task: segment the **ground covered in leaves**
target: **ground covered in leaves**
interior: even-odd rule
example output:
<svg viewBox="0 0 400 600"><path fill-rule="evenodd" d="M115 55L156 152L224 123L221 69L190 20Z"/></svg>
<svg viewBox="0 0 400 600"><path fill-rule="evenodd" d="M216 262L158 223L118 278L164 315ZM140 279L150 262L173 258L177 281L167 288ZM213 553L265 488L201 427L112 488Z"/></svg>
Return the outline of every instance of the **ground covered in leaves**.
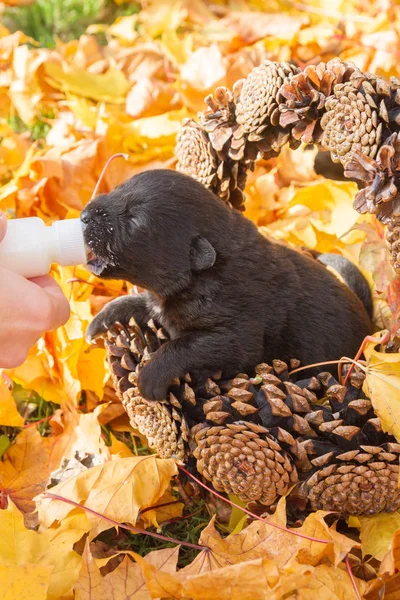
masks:
<svg viewBox="0 0 400 600"><path fill-rule="evenodd" d="M302 598L324 600L363 598L371 600L400 598L400 513L354 518L336 525L334 516L319 512L310 514L300 527L286 529L285 499L269 519L246 520L248 516L181 477L175 460L151 456L144 441L129 425L128 419L110 384L104 349L87 347L83 334L93 315L112 298L127 292L125 283L99 281L83 269L57 269L53 272L71 301L72 317L65 326L42 337L23 366L0 376L0 528L3 542L0 548L0 578L3 600L56 600L178 598L228 600ZM63 16L59 2L40 0L36 3L10 1L27 6L6 9L0 30L0 207L11 218L37 215L50 224L54 219L76 217L88 201L105 161L116 152L128 153L129 161L113 161L100 189L107 192L128 177L144 169L175 166L174 145L182 120L204 109L203 98L220 84L230 87L264 59L294 61L302 67L339 56L379 75L399 77L400 8L384 1L358 3L352 0L311 2L262 0L210 3L200 0L150 0L141 4L88 2L88 14L68 5ZM246 214L268 234L286 243L342 253L361 265L373 288L376 329L396 332L400 324L400 282L393 275L385 246L383 228L370 216L361 217L351 208L357 185L318 176L314 168L315 149L301 147L295 152L285 148L277 159L259 163L246 184ZM400 440L400 354L381 355L369 347L368 391L385 428ZM50 37L46 28L47 18L54 26Z"/></svg>

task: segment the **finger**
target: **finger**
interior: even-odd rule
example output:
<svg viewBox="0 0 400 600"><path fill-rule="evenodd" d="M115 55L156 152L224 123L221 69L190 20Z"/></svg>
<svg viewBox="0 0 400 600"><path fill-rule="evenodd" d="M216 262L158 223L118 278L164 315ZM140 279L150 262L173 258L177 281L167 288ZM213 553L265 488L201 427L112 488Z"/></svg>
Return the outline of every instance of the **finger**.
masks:
<svg viewBox="0 0 400 600"><path fill-rule="evenodd" d="M0 242L2 241L5 236L7 229L7 219L2 211L0 211Z"/></svg>
<svg viewBox="0 0 400 600"><path fill-rule="evenodd" d="M47 294L51 301L52 305L51 321L49 329L54 329L64 324L69 319L70 313L70 307L68 301L57 282L49 275L39 277L29 280L33 283L37 285Z"/></svg>

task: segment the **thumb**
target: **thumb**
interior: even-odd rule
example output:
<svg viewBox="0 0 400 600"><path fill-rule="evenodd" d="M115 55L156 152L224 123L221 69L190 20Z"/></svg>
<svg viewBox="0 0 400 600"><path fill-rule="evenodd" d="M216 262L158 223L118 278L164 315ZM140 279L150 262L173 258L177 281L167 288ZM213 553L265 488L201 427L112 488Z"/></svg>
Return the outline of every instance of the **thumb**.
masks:
<svg viewBox="0 0 400 600"><path fill-rule="evenodd" d="M3 212L1 210L0 212L0 242L2 241L5 236L7 228L7 220Z"/></svg>

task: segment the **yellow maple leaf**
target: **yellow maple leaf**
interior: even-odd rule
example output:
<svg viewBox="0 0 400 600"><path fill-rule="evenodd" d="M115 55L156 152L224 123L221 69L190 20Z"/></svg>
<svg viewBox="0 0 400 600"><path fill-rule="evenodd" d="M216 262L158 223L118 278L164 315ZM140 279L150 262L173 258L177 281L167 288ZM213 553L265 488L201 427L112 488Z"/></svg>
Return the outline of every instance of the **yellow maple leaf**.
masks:
<svg viewBox="0 0 400 600"><path fill-rule="evenodd" d="M67 63L61 64L53 62L45 63L45 71L48 81L55 87L64 91L93 99L99 101L115 103L123 103L125 100L125 96L129 88L129 83L123 73L119 70L112 68L109 69L103 74L92 73L86 70L80 69Z"/></svg>
<svg viewBox="0 0 400 600"><path fill-rule="evenodd" d="M46 575L46 600L57 600L71 591L74 582L78 577L81 560L79 555L73 550L73 545L89 530L86 514L75 514L68 517L56 528L38 532L25 527L23 515L10 500L7 510L0 511L0 527L3 537L8 542L1 545L0 550L0 568L8 567L7 573L14 573L14 578L18 577L19 572L30 572L33 565L39 569L43 568ZM17 594L11 598L20 599Z"/></svg>
<svg viewBox="0 0 400 600"><path fill-rule="evenodd" d="M0 564L0 576L2 600L47 600L47 596L51 568L41 565L5 566Z"/></svg>
<svg viewBox="0 0 400 600"><path fill-rule="evenodd" d="M371 400L374 409L381 421L383 430L391 434L396 437L397 441L400 441L400 353L390 353L380 352L375 349L376 342L369 342L366 346L364 351L367 361L366 377L363 388L365 392Z"/></svg>
<svg viewBox="0 0 400 600"><path fill-rule="evenodd" d="M111 436L111 443L110 450L113 455L116 455L122 458L131 457L134 455L126 444L119 440L111 433L110 438Z"/></svg>
<svg viewBox="0 0 400 600"><path fill-rule="evenodd" d="M392 513L382 513L367 517L361 516L356 518L359 522L361 545L363 556L370 555L381 561L389 550L391 546L393 536L397 530L400 530L400 513L397 511Z"/></svg>

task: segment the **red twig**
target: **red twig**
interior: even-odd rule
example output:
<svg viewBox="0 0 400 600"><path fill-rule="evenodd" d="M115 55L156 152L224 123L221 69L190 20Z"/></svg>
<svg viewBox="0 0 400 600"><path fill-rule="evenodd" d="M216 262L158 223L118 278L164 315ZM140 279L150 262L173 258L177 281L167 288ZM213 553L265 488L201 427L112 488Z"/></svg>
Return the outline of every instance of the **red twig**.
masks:
<svg viewBox="0 0 400 600"><path fill-rule="evenodd" d="M36 421L29 422L24 425L25 430L27 428L29 428L35 426L37 426L49 420L54 416L52 415L50 415L40 420Z"/></svg>
<svg viewBox="0 0 400 600"><path fill-rule="evenodd" d="M366 346L368 342L377 343L387 343L390 338L390 334L387 330L385 334L382 338L378 338L371 336L366 336L363 341L354 359L355 362L352 363L344 381L344 385L347 385L351 374L354 368L355 364L363 353Z"/></svg>
<svg viewBox="0 0 400 600"><path fill-rule="evenodd" d="M345 561L346 566L352 585L354 589L357 600L362 600L355 580L352 571L348 558L348 556L346 556Z"/></svg>
<svg viewBox="0 0 400 600"><path fill-rule="evenodd" d="M49 492L45 492L43 495L50 498L64 502L91 514L97 517L105 520L113 525L113 526L128 530L136 534L141 534L156 538L169 543L175 543L177 544L201 551L210 549L206 546L203 546L181 541L136 527L121 523L111 518L101 514L96 511L67 498L61 496L57 494L53 494Z"/></svg>
<svg viewBox="0 0 400 600"><path fill-rule="evenodd" d="M271 522L265 519L230 500L221 495L217 492L209 487L188 471L182 466L178 464L178 468L188 476L194 480L197 484L204 488L209 492L223 501L235 507L244 512L250 516L267 524L274 528L284 531L298 537L314 542L326 544L331 543L332 540L325 540L312 537L299 533L295 531Z"/></svg>

